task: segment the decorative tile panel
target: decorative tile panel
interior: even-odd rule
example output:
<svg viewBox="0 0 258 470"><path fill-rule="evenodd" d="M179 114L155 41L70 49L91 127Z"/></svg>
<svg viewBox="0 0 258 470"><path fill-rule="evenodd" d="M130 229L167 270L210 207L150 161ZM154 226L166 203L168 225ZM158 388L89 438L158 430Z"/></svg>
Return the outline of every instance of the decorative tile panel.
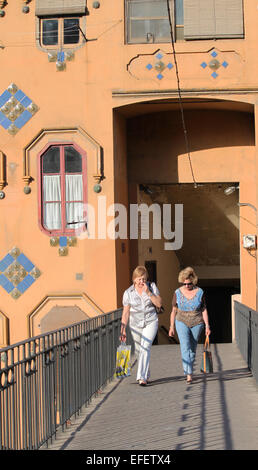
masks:
<svg viewBox="0 0 258 470"><path fill-rule="evenodd" d="M220 50L214 47L209 49L204 49L200 51L191 51L187 52L183 51L176 53L180 80L181 89L188 88L198 88L196 87L206 88L211 82L213 87L216 82L220 85L221 80L228 82L232 86L239 84L244 73L244 60L239 51L233 50ZM127 71L132 79L136 80L151 81L158 85L159 89L163 87L167 90L176 88L177 84L176 67L175 68L174 56L172 52L166 52L162 49L157 49L150 54L138 54L132 57L127 65Z"/></svg>
<svg viewBox="0 0 258 470"><path fill-rule="evenodd" d="M219 75L219 68L221 73L222 70L223 72L223 68L226 69L229 65L229 64L226 60L220 61L218 57L219 56L219 52L214 49L213 49L211 53L210 51L207 60L207 61L208 62L204 61L199 65L204 69L208 68L212 72L211 75L215 80Z"/></svg>
<svg viewBox="0 0 258 470"><path fill-rule="evenodd" d="M51 237L50 240L50 245L53 246L59 246L59 255L62 256L67 256L68 254L68 247L76 246L77 238L73 236L61 236L59 237Z"/></svg>
<svg viewBox="0 0 258 470"><path fill-rule="evenodd" d="M20 89L12 82L7 89L1 94L0 99L0 125L12 135L15 135L33 116L38 110L37 105Z"/></svg>
<svg viewBox="0 0 258 470"><path fill-rule="evenodd" d="M57 51L53 50L49 52L48 53L48 61L51 62L55 62L56 64L56 70L58 71L62 71L66 69L66 65L67 61L72 61L74 58L74 51L70 50L62 51Z"/></svg>
<svg viewBox="0 0 258 470"><path fill-rule="evenodd" d="M128 72L136 78L142 78L153 79L159 81L167 78L171 78L171 73L174 75L172 71L174 68L174 64L172 58L172 54L168 54L158 49L155 53L146 55L140 55L132 59L128 65ZM148 73L147 75L146 70Z"/></svg>
<svg viewBox="0 0 258 470"><path fill-rule="evenodd" d="M35 281L41 274L38 268L15 246L0 262L0 284L14 299L18 299Z"/></svg>

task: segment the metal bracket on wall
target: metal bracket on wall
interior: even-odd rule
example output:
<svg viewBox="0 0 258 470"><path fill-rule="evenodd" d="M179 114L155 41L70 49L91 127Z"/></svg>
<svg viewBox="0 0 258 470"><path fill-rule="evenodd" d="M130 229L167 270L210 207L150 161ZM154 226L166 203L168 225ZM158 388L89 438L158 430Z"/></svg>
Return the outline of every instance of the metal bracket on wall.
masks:
<svg viewBox="0 0 258 470"><path fill-rule="evenodd" d="M0 199L3 199L5 196L5 194L3 190L6 185L7 185L6 176L6 158L3 152L1 150L0 152Z"/></svg>

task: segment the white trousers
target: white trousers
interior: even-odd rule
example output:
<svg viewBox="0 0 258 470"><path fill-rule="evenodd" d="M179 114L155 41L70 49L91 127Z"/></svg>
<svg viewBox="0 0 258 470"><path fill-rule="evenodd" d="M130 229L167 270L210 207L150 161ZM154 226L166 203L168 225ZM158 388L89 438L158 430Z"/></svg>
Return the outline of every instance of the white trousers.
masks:
<svg viewBox="0 0 258 470"><path fill-rule="evenodd" d="M138 366L136 380L142 380L146 382L150 376L150 370L149 366L150 362L150 350L153 342L157 333L158 327L158 318L145 326L141 328L137 326L131 325L130 326L131 331L135 345L135 350L138 361Z"/></svg>

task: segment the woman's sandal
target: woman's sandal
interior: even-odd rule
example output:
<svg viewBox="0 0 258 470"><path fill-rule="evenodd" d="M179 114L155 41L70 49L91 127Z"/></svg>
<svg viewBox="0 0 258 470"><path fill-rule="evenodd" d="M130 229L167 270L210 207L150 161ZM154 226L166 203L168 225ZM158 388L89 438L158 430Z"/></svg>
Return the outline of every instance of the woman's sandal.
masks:
<svg viewBox="0 0 258 470"><path fill-rule="evenodd" d="M142 380L138 380L140 381L138 382L140 386L145 386L148 384L144 381Z"/></svg>
<svg viewBox="0 0 258 470"><path fill-rule="evenodd" d="M193 378L187 378L186 382L188 383L186 384L191 384L193 380L191 379Z"/></svg>

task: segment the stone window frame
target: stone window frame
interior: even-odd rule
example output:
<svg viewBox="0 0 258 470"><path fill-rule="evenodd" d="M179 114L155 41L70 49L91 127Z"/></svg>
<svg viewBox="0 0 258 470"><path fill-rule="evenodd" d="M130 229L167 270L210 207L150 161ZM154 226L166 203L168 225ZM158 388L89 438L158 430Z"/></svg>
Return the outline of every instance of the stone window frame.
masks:
<svg viewBox="0 0 258 470"><path fill-rule="evenodd" d="M72 236L79 231L75 228L67 228L64 226L65 214L65 207L64 192L63 190L61 195L62 219L62 227L59 229L49 229L43 226L43 197L42 193L43 188L42 177L42 169L41 164L43 156L50 147L59 146L61 147L70 146L74 147L82 156L82 167L83 191L83 204L85 208L87 201L87 155L85 151L78 144L73 141L51 141L45 145L38 155L38 220L39 226L41 231L47 235L51 237L56 236ZM60 169L60 174L63 181L66 173ZM86 225L79 230L83 231L86 230ZM64 187L64 183L62 183L62 187ZM86 214L85 219L86 221Z"/></svg>
<svg viewBox="0 0 258 470"><path fill-rule="evenodd" d="M36 44L38 49L44 52L48 53L54 50L70 50L75 51L83 47L86 43L86 15L79 15L72 14L68 15L62 15L44 16L40 17L36 16ZM80 32L80 39L79 43L73 44L64 44L59 41L57 45L43 45L42 40L41 42L42 36L42 20L47 19L58 19L60 23L64 19L72 19L75 18L79 18L79 23L81 31ZM60 24L59 26L59 32L60 30Z"/></svg>
<svg viewBox="0 0 258 470"><path fill-rule="evenodd" d="M132 39L130 32L130 6L131 4L154 2L153 0L125 0L125 40L126 44L145 44L152 43L150 44L157 43L168 43L172 40L170 34L168 37L156 40L150 32L150 36L145 38L144 37L140 38ZM172 19L172 24L175 25L174 5L176 0L169 0ZM160 20L166 17L158 17L153 15L149 17L144 17L144 16L139 19L143 20L147 20L149 19L154 20ZM166 0L156 0L166 5Z"/></svg>

